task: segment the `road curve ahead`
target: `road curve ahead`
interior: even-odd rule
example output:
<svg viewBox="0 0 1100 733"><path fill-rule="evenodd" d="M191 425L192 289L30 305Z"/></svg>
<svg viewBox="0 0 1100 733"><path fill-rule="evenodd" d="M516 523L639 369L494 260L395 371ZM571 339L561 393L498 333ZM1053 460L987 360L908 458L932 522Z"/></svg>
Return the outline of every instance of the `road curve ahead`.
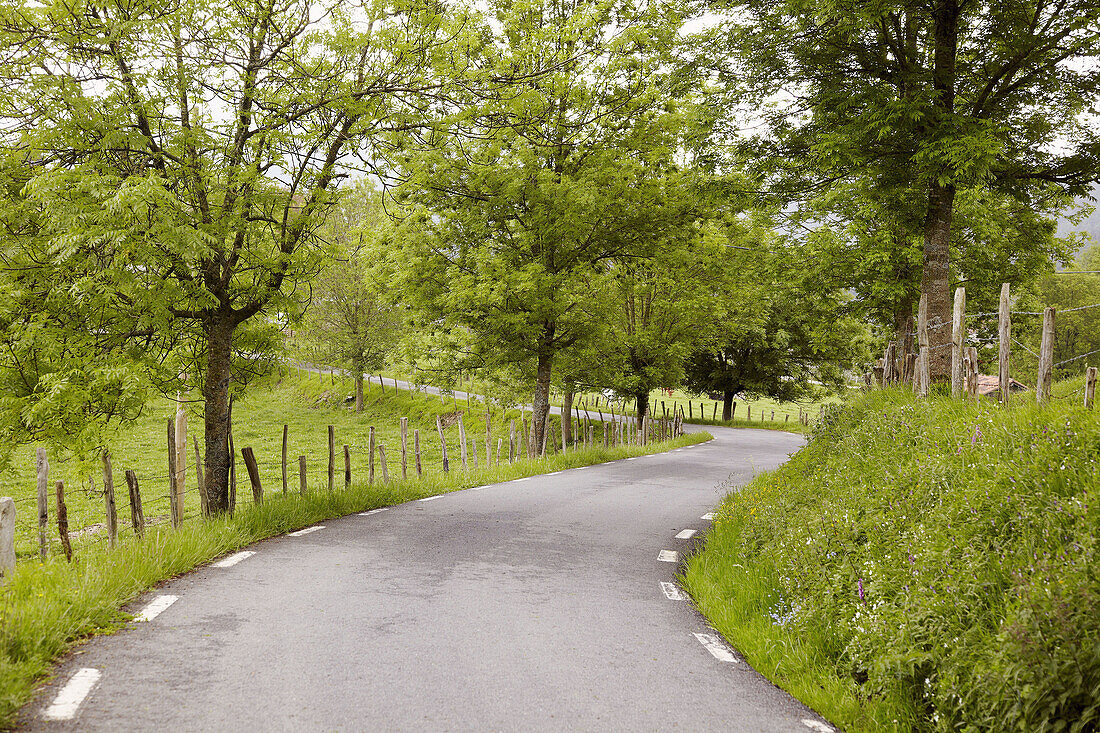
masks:
<svg viewBox="0 0 1100 733"><path fill-rule="evenodd" d="M159 587L134 608L152 617L117 635L93 639L60 665L57 676L22 713L28 730L131 731L425 731L660 730L785 731L830 730L813 713L762 678L724 644L674 585L678 559L705 530L728 478L737 484L781 463L804 442L799 436L774 431L714 429L716 440L689 448L473 489L322 523L322 528L272 539Z"/></svg>

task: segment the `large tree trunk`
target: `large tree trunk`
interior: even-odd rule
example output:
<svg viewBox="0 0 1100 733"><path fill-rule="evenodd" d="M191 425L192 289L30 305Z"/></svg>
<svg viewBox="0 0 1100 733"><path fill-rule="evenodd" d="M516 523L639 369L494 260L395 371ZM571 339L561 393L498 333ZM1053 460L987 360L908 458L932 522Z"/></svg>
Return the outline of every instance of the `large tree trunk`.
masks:
<svg viewBox="0 0 1100 733"><path fill-rule="evenodd" d="M229 393L234 324L232 317L226 314L213 316L203 324L207 342L207 365L203 390L205 417L205 483L208 499L208 511L212 514L220 514L229 511L229 468L230 460L228 442L229 420Z"/></svg>
<svg viewBox="0 0 1100 733"><path fill-rule="evenodd" d="M567 383L563 397L562 423L563 437L563 442L567 445L571 443L572 439L572 425L570 417L572 413L573 401L573 384Z"/></svg>
<svg viewBox="0 0 1100 733"><path fill-rule="evenodd" d="M733 417L732 408L735 395L735 392L727 390L723 392L723 396L722 421L730 421Z"/></svg>
<svg viewBox="0 0 1100 733"><path fill-rule="evenodd" d="M638 426L640 426L648 411L648 404L649 390L636 392L634 396L636 401L637 415Z"/></svg>
<svg viewBox="0 0 1100 733"><path fill-rule="evenodd" d="M355 375L355 410L357 414L363 412L364 394L364 379L363 377L365 370L364 364L357 362L353 365Z"/></svg>
<svg viewBox="0 0 1100 733"><path fill-rule="evenodd" d="M545 430L548 426L548 417L550 409L549 398L553 358L554 353L549 347L539 353L537 363L536 382L532 402L532 419L533 423L534 445L542 447Z"/></svg>
<svg viewBox="0 0 1100 733"><path fill-rule="evenodd" d="M937 176L940 171L934 171L929 184L928 203L924 232L924 266L922 280L922 294L927 296L930 336L929 370L933 381L944 381L950 377L951 341L950 244L954 200L956 191L954 182L941 183ZM953 124L960 8L958 0L935 0L932 11L934 27L933 86L936 92L934 104L939 117L935 121L936 126ZM949 162L945 162L942 171L950 179L955 172Z"/></svg>
<svg viewBox="0 0 1100 733"><path fill-rule="evenodd" d="M941 186L934 182L930 185L928 214L926 220L922 293L927 296L929 325L929 369L933 381L945 381L950 374L952 332L951 327L952 295L950 291L950 240L955 190L953 186Z"/></svg>

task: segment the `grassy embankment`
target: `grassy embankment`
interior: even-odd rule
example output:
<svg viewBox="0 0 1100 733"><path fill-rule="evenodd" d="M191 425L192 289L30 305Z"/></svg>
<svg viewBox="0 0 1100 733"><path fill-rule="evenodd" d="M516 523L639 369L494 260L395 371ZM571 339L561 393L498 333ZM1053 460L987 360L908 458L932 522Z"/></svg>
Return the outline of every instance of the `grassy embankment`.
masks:
<svg viewBox="0 0 1100 733"><path fill-rule="evenodd" d="M1100 419L1078 406L1078 396L1039 407L1022 397L1007 411L991 401L916 400L907 390L890 390L860 396L819 428L811 443L782 468L759 477L723 502L702 552L689 559L683 581L703 613L763 674L846 730L1100 730L1100 501ZM1077 381L1059 386L1062 395L1081 387Z"/></svg>
<svg viewBox="0 0 1100 733"><path fill-rule="evenodd" d="M33 452L22 454L13 475L6 476L3 491L18 497L20 559L12 576L0 586L0 728L7 727L56 658L85 636L117 629L130 617L119 609L157 583L254 542L330 518L464 488L653 452L709 439L698 434L646 447L592 448L507 464L507 422L519 413L493 413L494 455L497 436L506 437L501 465L484 467L484 407L474 407L466 428L482 438L480 470L462 471L456 444L457 428L447 429L453 471L442 474L434 415L453 407L432 396L374 388L368 394L368 410L359 416L343 405L351 383L322 383L314 377L259 388L233 408L237 447L253 446L261 463L265 503L254 505L241 463L236 515L206 521L195 516L198 498L189 493L188 520L176 531L163 521L148 527L144 539L137 539L129 529L129 509L124 482L119 481L120 546L109 551L103 532L88 533L74 541L75 561L68 564L57 550L56 528L51 525L51 558L43 565L27 555L37 552L37 532L33 510ZM131 466L145 475L166 475L166 421L175 406L166 402L119 437L114 447L116 474ZM413 428L420 428L425 478L400 481L398 419L410 417L410 444ZM335 491L327 492L327 425L335 425L338 442L354 445L352 488L343 489L341 455ZM391 483L367 485L365 441L371 424L388 450ZM102 521L102 498L89 492L69 491L71 526ZM278 457L283 423L289 423L292 461L291 491L283 495ZM143 498L167 514L166 482L144 482ZM310 490L304 497L297 492L296 455L310 456ZM79 477L77 462L53 459L52 477ZM146 511L149 520L158 512Z"/></svg>

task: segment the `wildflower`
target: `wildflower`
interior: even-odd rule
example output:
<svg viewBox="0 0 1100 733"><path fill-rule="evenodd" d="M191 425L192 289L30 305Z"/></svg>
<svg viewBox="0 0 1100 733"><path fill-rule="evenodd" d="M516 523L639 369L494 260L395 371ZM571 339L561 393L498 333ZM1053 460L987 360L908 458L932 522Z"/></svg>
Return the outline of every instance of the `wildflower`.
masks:
<svg viewBox="0 0 1100 733"><path fill-rule="evenodd" d="M858 592L859 598L861 602L865 602L865 597L862 579L860 576L857 581Z"/></svg>

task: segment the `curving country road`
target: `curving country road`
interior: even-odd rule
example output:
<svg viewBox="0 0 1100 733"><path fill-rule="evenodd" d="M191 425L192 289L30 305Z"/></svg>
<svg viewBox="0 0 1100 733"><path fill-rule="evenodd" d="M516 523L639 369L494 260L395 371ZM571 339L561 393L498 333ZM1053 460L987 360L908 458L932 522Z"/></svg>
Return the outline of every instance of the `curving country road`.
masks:
<svg viewBox="0 0 1100 733"><path fill-rule="evenodd" d="M323 529L267 540L249 548L255 553L227 567L207 566L159 587L133 608L159 602L160 614L117 635L93 639L63 662L56 677L22 713L27 730L132 731L618 730L829 731L816 715L762 678L722 644L673 584L678 565L665 551L684 553L699 537L727 485L745 483L754 472L775 467L802 444L800 436L772 431L711 428L717 439L691 448L482 487L323 523Z"/></svg>

